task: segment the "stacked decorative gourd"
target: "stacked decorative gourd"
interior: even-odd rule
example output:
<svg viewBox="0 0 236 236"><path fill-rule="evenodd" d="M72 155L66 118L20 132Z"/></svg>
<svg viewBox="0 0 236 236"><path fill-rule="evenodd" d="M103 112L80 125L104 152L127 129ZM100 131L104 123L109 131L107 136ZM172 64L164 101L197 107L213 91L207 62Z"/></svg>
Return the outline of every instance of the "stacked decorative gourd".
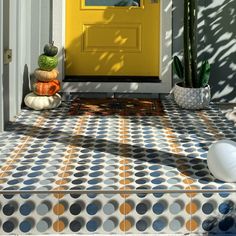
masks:
<svg viewBox="0 0 236 236"><path fill-rule="evenodd" d="M61 103L61 97L58 93L60 89L60 81L57 79L59 74L58 70L56 68L58 64L58 57L57 59L58 48L53 44L55 43L51 43L44 46L44 54L39 56L38 61L39 68L35 70L34 74L37 81L33 85L32 92L25 97L25 104L29 107L36 110L51 109L58 107Z"/></svg>

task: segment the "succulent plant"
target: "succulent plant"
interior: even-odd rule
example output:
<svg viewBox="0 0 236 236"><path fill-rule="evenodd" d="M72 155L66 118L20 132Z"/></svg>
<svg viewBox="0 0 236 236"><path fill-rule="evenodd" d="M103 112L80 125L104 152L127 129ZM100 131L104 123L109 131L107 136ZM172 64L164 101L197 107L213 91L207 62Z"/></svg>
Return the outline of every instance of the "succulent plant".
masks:
<svg viewBox="0 0 236 236"><path fill-rule="evenodd" d="M207 85L209 80L210 74L210 65L208 61L204 61L202 64L199 75L198 74L197 48L197 12L198 14L197 7L197 0L184 0L184 59L183 64L180 60L176 55L173 60L175 72L179 78L183 80L183 87L198 88L203 87Z"/></svg>

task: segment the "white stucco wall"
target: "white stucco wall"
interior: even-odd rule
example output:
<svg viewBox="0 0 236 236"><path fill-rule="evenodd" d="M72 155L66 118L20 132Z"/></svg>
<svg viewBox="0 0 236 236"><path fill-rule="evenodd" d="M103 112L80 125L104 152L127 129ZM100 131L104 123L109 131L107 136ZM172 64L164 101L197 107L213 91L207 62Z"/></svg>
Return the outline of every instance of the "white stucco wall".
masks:
<svg viewBox="0 0 236 236"><path fill-rule="evenodd" d="M13 60L10 66L10 74L9 78L10 84L10 118L12 118L19 113L21 107L22 99L22 93L24 94L29 92L28 84L32 73L37 67L37 63L38 57L43 51L43 46L49 42L50 34L50 0L10 0L10 47L13 51Z"/></svg>
<svg viewBox="0 0 236 236"><path fill-rule="evenodd" d="M224 102L228 101L236 103L236 0L215 0L213 1L206 1L203 16L205 20L205 25L204 32L206 40L205 41L205 50L204 57L209 60L212 65L212 71L211 75L210 82L212 89L212 93L214 101L220 101Z"/></svg>
<svg viewBox="0 0 236 236"><path fill-rule="evenodd" d="M50 27L51 27L50 14L50 0L0 0L0 55L0 130L4 129L2 124L14 119L14 118L21 110L22 99L24 95L29 92L30 78L33 72L37 67L38 56L43 52L43 46L49 42L51 32ZM12 62L8 65L3 65L2 59L3 51L3 47L12 49L13 55Z"/></svg>
<svg viewBox="0 0 236 236"><path fill-rule="evenodd" d="M198 50L199 62L203 60L209 60L212 65L211 70L211 77L209 82L211 86L212 96L213 100L217 102L236 102L236 94L235 90L236 86L236 20L236 0L198 0L199 8L198 40L199 40ZM183 53L183 0L173 0L173 54L182 55Z"/></svg>

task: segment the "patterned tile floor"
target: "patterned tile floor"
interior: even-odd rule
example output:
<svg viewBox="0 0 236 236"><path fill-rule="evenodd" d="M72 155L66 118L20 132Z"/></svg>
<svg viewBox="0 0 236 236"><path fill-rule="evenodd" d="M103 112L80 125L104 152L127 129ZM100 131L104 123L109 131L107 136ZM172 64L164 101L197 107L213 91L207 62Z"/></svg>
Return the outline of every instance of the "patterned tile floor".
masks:
<svg viewBox="0 0 236 236"><path fill-rule="evenodd" d="M230 139L236 141L235 127L221 114L216 105L212 105L209 109L202 111L188 111L180 109L170 100L162 100L164 111L157 116L122 116L70 115L70 103L65 103L56 110L39 112L25 109L17 119L4 133L0 134L0 186L1 192L0 201L1 217L0 224L2 233L28 233L32 234L47 233L125 233L183 233L216 231L224 232L228 230L234 231L235 219L228 215L234 209L235 201L235 193L222 192L218 193L187 193L188 190L236 190L236 185L232 183L225 183L216 179L209 173L206 162L208 147L217 140L224 139ZM54 194L48 192L52 190L81 190L116 191L109 194L75 194L62 192ZM152 194L120 194L119 190L149 190L162 191ZM28 190L35 191L46 191L47 193L36 194L23 192ZM15 194L8 191L22 191ZM4 221L4 217L9 217Z"/></svg>

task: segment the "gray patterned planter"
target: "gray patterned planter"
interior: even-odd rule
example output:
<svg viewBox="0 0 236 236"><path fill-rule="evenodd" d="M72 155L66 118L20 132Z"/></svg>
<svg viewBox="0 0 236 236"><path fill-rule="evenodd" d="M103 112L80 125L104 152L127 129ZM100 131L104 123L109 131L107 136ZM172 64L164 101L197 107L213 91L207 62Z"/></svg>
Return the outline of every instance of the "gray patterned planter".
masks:
<svg viewBox="0 0 236 236"><path fill-rule="evenodd" d="M187 109L201 109L205 108L209 105L211 98L210 86L208 84L206 87L202 88L186 88L181 86L181 83L177 83L176 85L175 83L174 92L173 90L175 102L182 108Z"/></svg>

